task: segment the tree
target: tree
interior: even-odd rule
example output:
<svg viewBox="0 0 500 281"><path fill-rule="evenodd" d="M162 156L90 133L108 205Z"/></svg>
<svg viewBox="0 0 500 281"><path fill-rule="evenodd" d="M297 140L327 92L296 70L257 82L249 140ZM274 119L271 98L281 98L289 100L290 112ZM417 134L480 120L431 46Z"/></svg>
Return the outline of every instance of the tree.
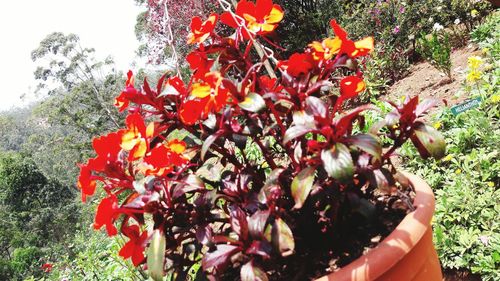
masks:
<svg viewBox="0 0 500 281"><path fill-rule="evenodd" d="M57 177L59 181L68 186L73 185L78 169L75 165L82 159L89 156L92 136L106 132L121 126L119 112L113 107L114 99L119 93L124 83L124 75L114 69L112 60L98 61L94 55L94 49L82 47L77 36L73 34L66 35L56 32L49 35L41 41L39 47L32 52L32 59L39 64L34 74L39 83L38 91L47 97L35 107L33 118L39 129L36 134L32 134L25 146L26 150L31 152L35 161L49 178Z"/></svg>
<svg viewBox="0 0 500 281"><path fill-rule="evenodd" d="M75 199L75 190L72 189L44 176L30 157L21 153L11 152L0 154L0 267L5 271L0 276L15 280L21 280L31 275L41 274L40 265L40 259L44 254L50 256L52 246L65 240L72 235L81 209Z"/></svg>

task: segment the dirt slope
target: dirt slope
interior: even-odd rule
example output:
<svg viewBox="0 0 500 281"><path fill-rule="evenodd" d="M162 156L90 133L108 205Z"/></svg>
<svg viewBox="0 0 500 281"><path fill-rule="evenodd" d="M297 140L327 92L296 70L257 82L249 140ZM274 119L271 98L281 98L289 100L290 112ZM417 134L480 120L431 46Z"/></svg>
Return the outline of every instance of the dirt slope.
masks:
<svg viewBox="0 0 500 281"><path fill-rule="evenodd" d="M476 45L471 44L463 48L453 51L451 56L452 62L452 82L443 74L426 62L419 63L414 65L410 68L410 74L405 78L395 83L389 90L385 98L389 100L398 100L401 96L408 95L413 96L419 94L421 98L434 98L440 100L446 99L450 107L459 103L467 98L467 94L463 92L462 87L466 74L468 57L481 54Z"/></svg>

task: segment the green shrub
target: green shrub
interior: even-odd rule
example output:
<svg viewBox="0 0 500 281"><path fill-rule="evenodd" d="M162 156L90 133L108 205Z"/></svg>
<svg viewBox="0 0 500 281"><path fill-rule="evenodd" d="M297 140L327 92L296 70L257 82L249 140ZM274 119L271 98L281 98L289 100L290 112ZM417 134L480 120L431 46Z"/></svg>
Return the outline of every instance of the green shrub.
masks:
<svg viewBox="0 0 500 281"><path fill-rule="evenodd" d="M480 274L483 280L497 280L500 275L500 224L497 220L500 216L500 153L497 148L500 141L500 107L499 84L500 69L494 58L483 58L487 66L482 70L479 80L475 81L474 87L465 88L465 92L471 97L482 97L481 107L454 116L448 108L435 115L435 127L441 127L447 143L448 155L440 161L426 162L411 159L416 152L408 145L403 152L408 158L404 157L403 162L408 169L422 176L435 189L436 201L436 211L433 224L435 243L443 268L467 269L474 273ZM491 28L491 18L484 25L477 28L472 35L480 44L485 44L485 40L498 40L499 36L493 32L485 37L482 32Z"/></svg>
<svg viewBox="0 0 500 281"><path fill-rule="evenodd" d="M42 265L41 260L43 254L42 250L36 247L28 247L24 248L19 248L14 250L12 257L11 263L14 270L16 276L21 277L27 277L31 275L40 275L42 272L40 266Z"/></svg>
<svg viewBox="0 0 500 281"><path fill-rule="evenodd" d="M417 52L434 67L440 71L444 72L451 80L451 46L448 34L444 32L436 31L429 35L422 33L420 37L417 41Z"/></svg>

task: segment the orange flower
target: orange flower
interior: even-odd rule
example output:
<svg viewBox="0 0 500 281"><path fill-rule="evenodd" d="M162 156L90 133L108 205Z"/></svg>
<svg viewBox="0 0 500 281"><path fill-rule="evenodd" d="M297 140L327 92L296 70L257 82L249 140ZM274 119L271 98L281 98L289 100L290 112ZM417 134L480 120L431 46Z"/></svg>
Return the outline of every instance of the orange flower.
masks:
<svg viewBox="0 0 500 281"><path fill-rule="evenodd" d="M121 139L121 148L126 151L130 151L129 154L129 161L137 160L145 155L149 148L149 139L153 137L155 133L155 123L153 122L149 124L146 129L144 121L139 113L135 113L127 116L126 123L129 130L124 130Z"/></svg>
<svg viewBox="0 0 500 281"><path fill-rule="evenodd" d="M220 111L225 105L227 105L231 97L229 91L222 84L223 78L219 72L208 72L202 81L193 84L190 95L191 99L182 104L180 110L180 118L185 124L192 125L201 118L206 118L208 114Z"/></svg>
<svg viewBox="0 0 500 281"><path fill-rule="evenodd" d="M209 18L205 21L203 23L200 17L193 17L191 24L191 32L188 36L188 44L201 43L205 41L210 35L213 31L215 27L218 15L214 13L209 16Z"/></svg>
<svg viewBox="0 0 500 281"><path fill-rule="evenodd" d="M329 38L325 39L321 42L315 41L308 46L312 49L312 53L314 60L318 61L323 60L328 60L332 58L333 56L339 52L342 44L342 41L337 37L333 38Z"/></svg>
<svg viewBox="0 0 500 281"><path fill-rule="evenodd" d="M273 4L272 0L258 0L254 3L249 1L242 0L237 5L236 10L236 14L245 20L245 25L249 32L256 34L265 34L275 30L279 22L283 19L284 13L281 7L277 4ZM226 12L221 15L221 21L226 24L234 28L239 28L239 25L229 12ZM249 35L244 32L244 36L248 39Z"/></svg>
<svg viewBox="0 0 500 281"><path fill-rule="evenodd" d="M360 56L364 56L371 52L374 48L374 41L372 37L367 37L361 40L354 42L348 39L347 32L343 29L337 24L336 20L331 20L330 24L335 34L341 41L341 48L336 52L340 52L340 54L345 54L352 58L358 57Z"/></svg>
<svg viewBox="0 0 500 281"><path fill-rule="evenodd" d="M156 147L149 152L144 158L144 160L140 168L146 176L153 175L158 176L162 176L166 175L172 171L175 166L181 166L189 161L182 155L186 148L186 144L182 141L175 139L165 144Z"/></svg>

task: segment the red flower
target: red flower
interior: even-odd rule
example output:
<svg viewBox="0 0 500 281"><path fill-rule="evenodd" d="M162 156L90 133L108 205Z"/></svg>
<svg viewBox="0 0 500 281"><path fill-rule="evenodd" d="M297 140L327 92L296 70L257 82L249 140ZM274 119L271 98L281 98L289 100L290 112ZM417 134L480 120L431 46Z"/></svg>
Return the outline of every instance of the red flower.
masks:
<svg viewBox="0 0 500 281"><path fill-rule="evenodd" d="M173 77L168 78L166 82L165 83L165 88L163 91L164 93L167 92L170 94L185 96L186 94L186 90L184 82L177 76L173 76ZM176 91L175 92L171 92L172 88ZM172 87L169 89L167 88Z"/></svg>
<svg viewBox="0 0 500 281"><path fill-rule="evenodd" d="M143 262L145 258L144 254L144 250L148 239L148 233L149 232L145 231L140 234L139 226L135 225L131 225L133 226L124 227L123 234L127 236L130 240L126 243L124 245L119 252L119 255L126 259L131 258L134 266L137 266Z"/></svg>
<svg viewBox="0 0 500 281"><path fill-rule="evenodd" d="M301 74L305 74L312 70L315 66L315 64L312 55L308 53L294 53L289 59L288 61L281 61L278 63L278 67L285 71L292 76L297 77Z"/></svg>
<svg viewBox="0 0 500 281"><path fill-rule="evenodd" d="M125 89L121 92L119 96L115 98L115 106L118 107L119 112L121 112L125 110L129 105L130 97L132 95L137 95L138 93L134 86L135 79L131 70L129 70L127 74L127 79L125 85Z"/></svg>
<svg viewBox="0 0 500 281"><path fill-rule="evenodd" d="M96 152L97 157L89 160L88 166L92 169L98 171L104 171L107 163L113 162L117 159L121 149L120 142L121 144L122 132L112 132L105 136L98 137L93 139L93 147Z"/></svg>
<svg viewBox="0 0 500 281"><path fill-rule="evenodd" d="M188 63L189 63L190 67L196 73L192 76L196 79L203 79L208 72L209 72L212 67L214 63L214 60L208 58L205 52L196 51L189 53L186 59Z"/></svg>
<svg viewBox="0 0 500 281"><path fill-rule="evenodd" d="M135 113L130 115L126 119L126 123L129 130L124 130L121 139L121 148L126 151L130 151L129 154L129 161L133 161L143 157L149 149L149 139L153 137L155 133L155 123L150 123L146 128L144 121L142 117L139 113Z"/></svg>
<svg viewBox="0 0 500 281"><path fill-rule="evenodd" d="M80 174L78 180L77 187L81 190L82 196L82 202L86 202L86 196L91 196L95 193L96 185L96 181L92 179L92 175L91 170L87 165L81 165L80 168Z"/></svg>
<svg viewBox="0 0 500 281"><path fill-rule="evenodd" d="M344 99L348 99L356 97L358 94L366 89L366 85L364 81L360 78L356 76L348 76L344 78L343 78L340 83L340 93L342 98Z"/></svg>
<svg viewBox="0 0 500 281"><path fill-rule="evenodd" d="M284 13L281 7L277 4L273 4L272 0L258 0L254 3L249 1L242 0L237 4L236 11L237 15L245 20L244 24L248 30L250 32L254 34L265 34L275 30L279 22L283 19ZM221 15L221 21L226 24L234 28L239 28L240 25L229 12L226 12ZM249 34L243 29L243 34L246 39L250 38Z"/></svg>
<svg viewBox="0 0 500 281"><path fill-rule="evenodd" d="M45 273L47 273L51 272L52 268L53 268L53 264L49 263L46 263L42 265L41 268Z"/></svg>
<svg viewBox="0 0 500 281"><path fill-rule="evenodd" d="M223 78L219 72L210 72L205 75L204 79L200 82L193 84L190 95L193 99L187 101L182 104L180 111L180 118L185 124L192 125L201 118L206 118L209 113L218 112L230 101L231 96L228 90L222 84Z"/></svg>
<svg viewBox="0 0 500 281"><path fill-rule="evenodd" d="M182 155L186 148L186 144L182 141L175 139L166 144L158 146L151 150L144 158L143 164L141 168L143 172L146 176L152 175L159 176L163 176L169 173L173 170L175 166L181 166L189 161Z"/></svg>
<svg viewBox="0 0 500 281"><path fill-rule="evenodd" d="M264 76L260 76L259 79L260 85L265 92L280 92L282 91L284 87L278 83L277 82L278 79L276 78L272 78L272 79L268 76L266 75L262 75Z"/></svg>
<svg viewBox="0 0 500 281"><path fill-rule="evenodd" d="M340 51L341 54L345 54L352 58L358 57L360 56L364 56L371 52L374 48L374 41L372 37L367 37L359 41L354 42L348 39L347 32L343 29L337 24L336 20L331 20L330 24L335 34L342 42L339 52Z"/></svg>
<svg viewBox="0 0 500 281"><path fill-rule="evenodd" d="M191 32L188 36L188 44L201 43L205 41L210 35L213 31L215 27L218 15L214 13L209 16L209 18L205 21L203 23L200 17L193 17L191 23Z"/></svg>
<svg viewBox="0 0 500 281"><path fill-rule="evenodd" d="M348 76L344 78L343 78L340 83L340 97L338 98L334 107L334 112L345 100L353 98L366 89L366 85L364 81L360 78L356 76Z"/></svg>
<svg viewBox="0 0 500 281"><path fill-rule="evenodd" d="M114 225L114 221L115 221L119 214L119 210L117 197L113 193L108 197L103 199L100 203L97 208L94 225L94 229L99 230L104 225L109 236L117 235L117 230Z"/></svg>

